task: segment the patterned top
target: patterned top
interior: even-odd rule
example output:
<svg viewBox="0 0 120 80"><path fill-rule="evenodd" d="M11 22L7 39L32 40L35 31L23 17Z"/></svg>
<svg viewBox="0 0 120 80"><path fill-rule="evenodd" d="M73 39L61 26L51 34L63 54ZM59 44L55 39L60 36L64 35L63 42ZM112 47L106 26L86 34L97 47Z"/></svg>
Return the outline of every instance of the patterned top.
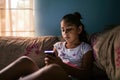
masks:
<svg viewBox="0 0 120 80"><path fill-rule="evenodd" d="M84 42L83 42L75 48L69 49L66 48L65 45L66 42L58 42L54 44L54 46L58 52L58 56L62 59L63 62L72 66L75 67L79 68L80 67L83 55L90 50L92 50L91 46L88 44Z"/></svg>

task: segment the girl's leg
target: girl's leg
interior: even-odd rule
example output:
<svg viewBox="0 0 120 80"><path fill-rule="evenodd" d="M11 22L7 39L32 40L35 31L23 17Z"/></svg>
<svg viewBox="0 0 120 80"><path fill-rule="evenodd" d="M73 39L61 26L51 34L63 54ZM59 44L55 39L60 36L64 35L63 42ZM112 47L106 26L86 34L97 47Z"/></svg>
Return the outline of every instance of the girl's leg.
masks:
<svg viewBox="0 0 120 80"><path fill-rule="evenodd" d="M65 72L59 65L55 64L51 64L49 65L48 65L31 74L21 79L22 80L70 80L68 77L68 76Z"/></svg>
<svg viewBox="0 0 120 80"><path fill-rule="evenodd" d="M24 76L34 72L38 70L39 69L37 65L29 58L27 56L23 56L19 58L6 67L0 71L0 80L15 80L22 76Z"/></svg>

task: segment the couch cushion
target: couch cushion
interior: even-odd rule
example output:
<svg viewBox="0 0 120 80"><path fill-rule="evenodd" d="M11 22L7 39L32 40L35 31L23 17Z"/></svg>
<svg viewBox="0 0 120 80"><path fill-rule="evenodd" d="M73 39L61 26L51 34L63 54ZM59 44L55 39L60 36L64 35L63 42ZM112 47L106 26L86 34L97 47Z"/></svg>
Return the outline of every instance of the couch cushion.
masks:
<svg viewBox="0 0 120 80"><path fill-rule="evenodd" d="M120 80L120 74L119 76L120 72L120 56L119 58L120 54L119 56L120 52L120 26L115 26L114 28L107 30L101 33L100 34L96 39L95 44L93 46L95 56L95 60L97 64L98 67L107 73L107 76L110 78L108 79L115 80Z"/></svg>
<svg viewBox="0 0 120 80"><path fill-rule="evenodd" d="M32 58L38 65L40 67L42 67L44 64L44 50L48 50L53 48L53 44L58 41L58 37L54 36L42 36L38 37L0 37L0 69L1 69L9 64L16 59L21 56L28 56Z"/></svg>

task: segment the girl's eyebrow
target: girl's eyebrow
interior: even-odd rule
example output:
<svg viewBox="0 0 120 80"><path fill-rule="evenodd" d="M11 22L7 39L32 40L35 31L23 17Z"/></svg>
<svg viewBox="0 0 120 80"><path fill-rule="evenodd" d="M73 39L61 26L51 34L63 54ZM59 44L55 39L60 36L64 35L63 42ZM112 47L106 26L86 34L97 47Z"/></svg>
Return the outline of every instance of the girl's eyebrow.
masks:
<svg viewBox="0 0 120 80"><path fill-rule="evenodd" d="M65 29L72 28L72 26L69 26L65 28L63 27L61 27L61 29Z"/></svg>
<svg viewBox="0 0 120 80"><path fill-rule="evenodd" d="M74 25L71 24L69 24L65 26L67 27L65 28L70 28ZM64 29L63 25L62 27L61 25L61 29Z"/></svg>
<svg viewBox="0 0 120 80"><path fill-rule="evenodd" d="M72 26L68 26L67 28L66 26L66 29L73 28Z"/></svg>
<svg viewBox="0 0 120 80"><path fill-rule="evenodd" d="M64 27L61 27L61 29L64 29Z"/></svg>

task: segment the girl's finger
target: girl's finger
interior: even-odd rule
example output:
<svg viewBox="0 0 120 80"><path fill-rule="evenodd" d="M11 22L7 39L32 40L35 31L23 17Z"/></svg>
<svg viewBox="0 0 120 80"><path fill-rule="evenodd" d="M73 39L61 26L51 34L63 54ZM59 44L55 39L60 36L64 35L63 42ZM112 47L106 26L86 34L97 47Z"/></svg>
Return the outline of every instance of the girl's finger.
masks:
<svg viewBox="0 0 120 80"><path fill-rule="evenodd" d="M56 58L48 54L46 54L46 58L48 58L52 60L54 60Z"/></svg>
<svg viewBox="0 0 120 80"><path fill-rule="evenodd" d="M53 63L55 62L51 59L47 57L45 57L44 60L45 60L45 64L48 65L52 63Z"/></svg>

